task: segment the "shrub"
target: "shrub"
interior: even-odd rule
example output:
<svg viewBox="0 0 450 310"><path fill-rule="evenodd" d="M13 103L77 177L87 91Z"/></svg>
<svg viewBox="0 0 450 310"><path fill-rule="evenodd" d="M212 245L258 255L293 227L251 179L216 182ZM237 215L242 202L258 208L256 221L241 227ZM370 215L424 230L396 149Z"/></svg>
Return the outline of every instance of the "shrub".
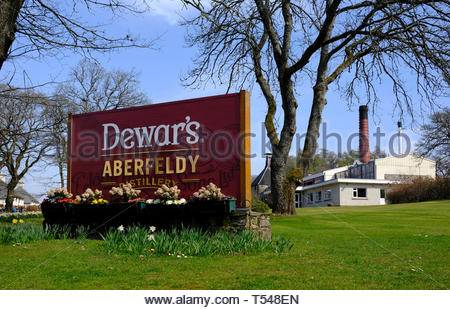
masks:
<svg viewBox="0 0 450 310"><path fill-rule="evenodd" d="M402 183L393 185L391 189L387 193L387 198L390 203L404 203L425 201L432 200L437 200L450 199L450 178L437 177L436 179L426 178L416 178L408 183Z"/></svg>
<svg viewBox="0 0 450 310"><path fill-rule="evenodd" d="M269 206L269 205L262 201L257 199L252 199L252 201L251 205L252 211L264 213L271 213L272 211Z"/></svg>
<svg viewBox="0 0 450 310"><path fill-rule="evenodd" d="M40 205L29 205L31 206L27 206L26 209L27 212L36 212L41 211Z"/></svg>

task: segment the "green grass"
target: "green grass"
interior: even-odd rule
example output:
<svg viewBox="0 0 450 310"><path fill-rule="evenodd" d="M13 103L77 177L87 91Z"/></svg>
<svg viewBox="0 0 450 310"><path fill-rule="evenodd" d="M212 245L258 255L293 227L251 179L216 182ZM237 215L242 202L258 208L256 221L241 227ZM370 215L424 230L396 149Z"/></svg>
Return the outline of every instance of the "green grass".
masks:
<svg viewBox="0 0 450 310"><path fill-rule="evenodd" d="M275 217L271 220L273 233L289 238L295 244L290 252L281 254L266 254L179 258L172 256L138 256L106 253L100 240L55 240L34 242L17 246L0 245L0 289L7 289L449 289L450 283L450 201L442 201L368 207L343 207L307 208L299 210L296 217Z"/></svg>

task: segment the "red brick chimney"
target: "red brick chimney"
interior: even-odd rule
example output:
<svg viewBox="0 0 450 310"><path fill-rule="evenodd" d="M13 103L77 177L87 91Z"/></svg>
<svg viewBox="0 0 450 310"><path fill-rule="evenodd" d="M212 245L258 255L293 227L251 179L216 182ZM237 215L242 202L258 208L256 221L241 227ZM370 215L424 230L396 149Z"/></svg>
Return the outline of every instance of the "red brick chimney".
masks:
<svg viewBox="0 0 450 310"><path fill-rule="evenodd" d="M364 105L359 107L359 161L363 163L366 163L370 161L369 139L368 124L368 106Z"/></svg>

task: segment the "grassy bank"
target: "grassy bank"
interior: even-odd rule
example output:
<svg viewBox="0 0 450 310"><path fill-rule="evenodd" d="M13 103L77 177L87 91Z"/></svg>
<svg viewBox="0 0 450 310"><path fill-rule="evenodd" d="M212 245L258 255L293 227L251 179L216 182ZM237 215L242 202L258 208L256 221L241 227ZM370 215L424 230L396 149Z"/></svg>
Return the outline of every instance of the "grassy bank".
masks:
<svg viewBox="0 0 450 310"><path fill-rule="evenodd" d="M54 240L15 245L0 245L0 289L7 289L445 289L450 287L450 201L431 202L368 207L342 207L310 208L298 210L297 216L271 218L273 233L289 238L295 244L290 253L178 258L173 256L156 256L144 257L116 254L108 255L102 246L102 241L92 240Z"/></svg>

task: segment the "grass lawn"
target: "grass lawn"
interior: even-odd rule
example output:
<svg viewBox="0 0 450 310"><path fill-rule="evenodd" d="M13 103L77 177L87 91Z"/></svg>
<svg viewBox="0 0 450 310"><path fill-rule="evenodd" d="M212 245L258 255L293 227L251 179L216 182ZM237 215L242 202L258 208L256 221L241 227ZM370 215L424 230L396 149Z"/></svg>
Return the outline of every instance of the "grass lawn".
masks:
<svg viewBox="0 0 450 310"><path fill-rule="evenodd" d="M68 240L42 241L21 245L0 245L0 289L294 289L449 289L450 283L450 200L430 202L368 207L342 207L308 208L298 210L295 217L275 217L271 219L273 233L286 236L293 241L294 247L289 253L280 255L272 254L178 258L171 256L154 256L142 258L123 255L108 255L101 246L102 241L92 240Z"/></svg>

